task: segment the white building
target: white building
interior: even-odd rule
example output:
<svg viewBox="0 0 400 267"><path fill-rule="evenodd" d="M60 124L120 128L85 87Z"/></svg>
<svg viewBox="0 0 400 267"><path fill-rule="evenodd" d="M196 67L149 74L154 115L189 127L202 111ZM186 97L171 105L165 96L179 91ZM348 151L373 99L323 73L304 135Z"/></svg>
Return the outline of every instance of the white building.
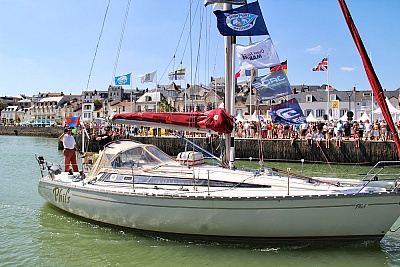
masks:
<svg viewBox="0 0 400 267"><path fill-rule="evenodd" d="M36 103L31 110L31 116L33 120L33 124L40 125L51 125L59 123L62 123L63 120L65 120L65 110L63 109L64 105L69 100L64 96L60 96L58 97L47 97L43 98Z"/></svg>
<svg viewBox="0 0 400 267"><path fill-rule="evenodd" d="M15 123L17 120L17 114L18 106L9 106L7 107L1 111L1 116L2 122L7 124L10 123Z"/></svg>

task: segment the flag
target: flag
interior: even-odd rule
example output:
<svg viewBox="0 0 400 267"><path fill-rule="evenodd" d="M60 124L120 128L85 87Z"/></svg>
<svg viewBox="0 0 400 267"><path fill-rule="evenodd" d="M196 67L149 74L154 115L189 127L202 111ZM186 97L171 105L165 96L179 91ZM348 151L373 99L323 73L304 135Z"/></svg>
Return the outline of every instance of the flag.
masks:
<svg viewBox="0 0 400 267"><path fill-rule="evenodd" d="M156 83L156 75L157 71L155 71L153 72L147 73L144 75L139 76L140 78L141 83L146 83L151 82Z"/></svg>
<svg viewBox="0 0 400 267"><path fill-rule="evenodd" d="M240 69L236 74L235 72L235 78L246 76L251 76L251 70Z"/></svg>
<svg viewBox="0 0 400 267"><path fill-rule="evenodd" d="M66 117L66 125L72 127L77 127L79 125L80 121L80 117L79 117L70 116Z"/></svg>
<svg viewBox="0 0 400 267"><path fill-rule="evenodd" d="M227 3L237 5L242 5L246 4L246 0L204 0L204 6L206 6L210 4L225 3Z"/></svg>
<svg viewBox="0 0 400 267"><path fill-rule="evenodd" d="M258 1L251 3L234 9L222 11L220 10L213 11L217 18L217 27L221 35L226 36L250 36L265 35L269 35L268 31L265 24Z"/></svg>
<svg viewBox="0 0 400 267"><path fill-rule="evenodd" d="M270 110L270 115L273 123L288 125L293 124L299 124L304 123L306 122L306 118L303 113L301 108L296 98L291 99L291 100L272 106Z"/></svg>
<svg viewBox="0 0 400 267"><path fill-rule="evenodd" d="M129 85L130 83L130 81L131 73L128 74L120 76L116 76L115 79L115 85Z"/></svg>
<svg viewBox="0 0 400 267"><path fill-rule="evenodd" d="M318 65L313 68L312 71L328 71L328 58L326 57L327 58L323 58L318 64Z"/></svg>
<svg viewBox="0 0 400 267"><path fill-rule="evenodd" d="M252 83L253 87L257 90L258 98L261 100L266 100L275 98L287 95L292 94L292 90L289 82L283 70L278 70L278 71L271 73L261 77L256 77Z"/></svg>
<svg viewBox="0 0 400 267"><path fill-rule="evenodd" d="M287 60L286 60L282 62L281 61L280 65L275 66L270 68L270 73L275 72L282 69L286 75L287 73Z"/></svg>
<svg viewBox="0 0 400 267"><path fill-rule="evenodd" d="M239 62L240 69L260 69L269 67L274 66L280 63L280 61L270 38L245 46L241 45L236 45L236 51Z"/></svg>
<svg viewBox="0 0 400 267"><path fill-rule="evenodd" d="M172 72L169 72L168 75L169 80L184 80L185 78L185 76L186 68L182 68Z"/></svg>

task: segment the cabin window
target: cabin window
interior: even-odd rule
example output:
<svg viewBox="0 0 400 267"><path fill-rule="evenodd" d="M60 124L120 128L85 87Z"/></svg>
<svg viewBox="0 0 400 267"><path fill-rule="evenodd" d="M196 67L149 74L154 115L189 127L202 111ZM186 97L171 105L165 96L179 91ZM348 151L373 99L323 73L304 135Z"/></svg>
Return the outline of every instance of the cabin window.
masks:
<svg viewBox="0 0 400 267"><path fill-rule="evenodd" d="M172 161L167 155L160 150L159 150L150 146L146 149L149 149L150 153L146 150L141 147L132 148L117 155L111 162L111 166L116 169L127 169L144 168L153 167L159 164L163 161Z"/></svg>

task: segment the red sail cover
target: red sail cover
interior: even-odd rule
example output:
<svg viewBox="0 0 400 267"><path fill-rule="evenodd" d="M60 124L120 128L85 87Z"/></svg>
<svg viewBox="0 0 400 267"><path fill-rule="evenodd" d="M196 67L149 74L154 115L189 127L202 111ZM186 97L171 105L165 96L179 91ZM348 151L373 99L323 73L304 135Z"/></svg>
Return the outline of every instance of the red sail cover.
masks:
<svg viewBox="0 0 400 267"><path fill-rule="evenodd" d="M370 84L374 94L381 109L383 115L393 135L393 138L397 148L399 158L400 156L400 141L398 135L397 130L394 125L389 109L386 103L382 87L372 65L360 36L345 2L345 0L338 0L346 21L349 29L362 60L364 67L366 73Z"/></svg>
<svg viewBox="0 0 400 267"><path fill-rule="evenodd" d="M143 112L123 113L117 114L113 116L113 120L119 119L130 120L135 120L168 124L198 128L206 129L210 129L216 132L227 134L231 133L233 129L234 125L233 120L233 116L228 113L222 108L218 108L210 111L198 112L181 112L177 113L167 112Z"/></svg>

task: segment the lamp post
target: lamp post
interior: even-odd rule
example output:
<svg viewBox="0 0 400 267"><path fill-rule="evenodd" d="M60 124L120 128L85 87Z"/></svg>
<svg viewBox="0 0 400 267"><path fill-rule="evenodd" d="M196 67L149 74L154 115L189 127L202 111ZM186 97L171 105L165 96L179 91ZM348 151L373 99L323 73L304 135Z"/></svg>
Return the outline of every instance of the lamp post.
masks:
<svg viewBox="0 0 400 267"><path fill-rule="evenodd" d="M355 91L351 91L349 94L346 90L346 94L348 95L348 111L350 111L351 104L350 101L351 97L354 92Z"/></svg>

